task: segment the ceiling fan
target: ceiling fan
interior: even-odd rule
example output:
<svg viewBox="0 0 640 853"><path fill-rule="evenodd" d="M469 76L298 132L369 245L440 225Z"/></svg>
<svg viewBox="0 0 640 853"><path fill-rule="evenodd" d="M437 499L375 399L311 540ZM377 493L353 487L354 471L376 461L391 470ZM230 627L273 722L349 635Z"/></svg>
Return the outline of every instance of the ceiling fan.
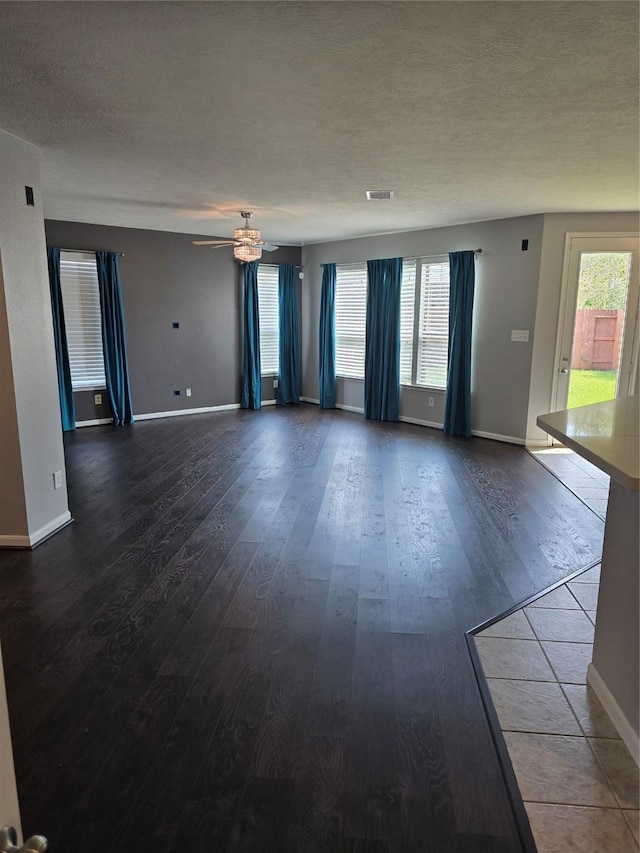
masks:
<svg viewBox="0 0 640 853"><path fill-rule="evenodd" d="M240 261L247 262L259 260L263 251L276 251L279 247L262 240L260 231L249 227L249 220L254 214L250 211L239 211L244 221L243 227L234 229L234 239L224 240L205 240L193 241L193 245L207 245L213 248L219 248L225 246L234 246L234 258Z"/></svg>

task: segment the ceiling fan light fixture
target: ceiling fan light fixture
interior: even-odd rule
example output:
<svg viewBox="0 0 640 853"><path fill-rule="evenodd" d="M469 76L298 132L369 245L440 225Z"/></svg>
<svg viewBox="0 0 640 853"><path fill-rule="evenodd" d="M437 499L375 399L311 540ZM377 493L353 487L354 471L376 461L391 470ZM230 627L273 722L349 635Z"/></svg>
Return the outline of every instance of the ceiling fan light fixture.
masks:
<svg viewBox="0 0 640 853"><path fill-rule="evenodd" d="M261 238L260 231L249 227L249 221L254 214L250 211L240 211L240 214L244 221L243 227L234 229L234 239L247 243L257 243Z"/></svg>
<svg viewBox="0 0 640 853"><path fill-rule="evenodd" d="M253 245L249 242L243 242L234 246L234 257L239 261L246 263L259 260L262 255L262 249Z"/></svg>
<svg viewBox="0 0 640 853"><path fill-rule="evenodd" d="M253 229L246 227L236 228L234 231L234 239L253 243L259 241L261 237L259 229Z"/></svg>

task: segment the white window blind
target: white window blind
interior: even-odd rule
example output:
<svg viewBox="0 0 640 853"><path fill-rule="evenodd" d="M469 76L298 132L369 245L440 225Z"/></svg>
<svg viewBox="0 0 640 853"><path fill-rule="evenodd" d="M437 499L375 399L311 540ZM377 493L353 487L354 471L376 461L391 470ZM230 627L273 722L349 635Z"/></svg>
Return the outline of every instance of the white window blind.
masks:
<svg viewBox="0 0 640 853"><path fill-rule="evenodd" d="M60 269L61 285L71 378L73 390L102 388L106 386L101 328L101 312L99 290L95 255L91 253L83 254L79 253L61 252Z"/></svg>
<svg viewBox="0 0 640 853"><path fill-rule="evenodd" d="M449 260L438 262L421 262L419 322L416 373L416 384L436 388L446 388L447 376L449 307Z"/></svg>
<svg viewBox="0 0 640 853"><path fill-rule="evenodd" d="M261 375L277 375L279 371L279 271L277 265L259 264L257 277L259 312Z"/></svg>
<svg viewBox="0 0 640 853"><path fill-rule="evenodd" d="M340 376L363 379L364 375L366 330L367 268L366 263L360 264L336 265L335 332L336 360L336 373Z"/></svg>
<svg viewBox="0 0 640 853"><path fill-rule="evenodd" d="M413 350L415 305L416 289L415 285L416 273L416 259L403 261L403 269L400 310L401 314L400 323L400 335L401 339L400 350L400 382L406 384L412 384L413 368Z"/></svg>

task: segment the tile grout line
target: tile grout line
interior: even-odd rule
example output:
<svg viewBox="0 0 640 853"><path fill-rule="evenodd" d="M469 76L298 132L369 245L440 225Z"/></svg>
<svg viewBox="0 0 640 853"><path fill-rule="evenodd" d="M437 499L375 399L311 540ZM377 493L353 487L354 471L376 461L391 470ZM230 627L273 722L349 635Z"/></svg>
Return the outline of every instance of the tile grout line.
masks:
<svg viewBox="0 0 640 853"><path fill-rule="evenodd" d="M584 740L600 771L616 805L612 806L600 805L588 805L576 803L548 803L544 801L531 800L523 801L545 805L554 805L581 808L605 808L613 812L620 812L622 819L627 821L622 813L624 809L622 803L613 786L602 762L599 758L591 742L592 740L619 741L619 738L609 737L601 737L587 734L563 686L573 683L561 681L557 672L547 654L540 638L525 606L521 609L534 636L534 640L555 677L554 681L544 681L528 679L491 677L497 680L514 681L519 681L523 683L534 683L557 684L581 734L569 735L552 732L542 732L519 729L501 728L502 733L529 734L540 736L570 738L574 740ZM573 593L567 583L562 585L577 604L577 608L539 608L553 611L564 610L583 613L585 617L589 619L588 613ZM546 640L543 642L571 643L575 642L568 640ZM519 639L527 639L531 642L530 638L497 638L509 641ZM588 645L593 647L593 643L576 641L576 644ZM490 679L486 678L490 696L491 694ZM583 686L588 687L585 681Z"/></svg>
<svg viewBox="0 0 640 853"><path fill-rule="evenodd" d="M613 806L601 805L591 805L579 803L571 803L541 800L529 799L522 802L542 805L565 806L579 808L602 809L621 812L626 810L618 805ZM634 811L631 809L625 809L628 811Z"/></svg>

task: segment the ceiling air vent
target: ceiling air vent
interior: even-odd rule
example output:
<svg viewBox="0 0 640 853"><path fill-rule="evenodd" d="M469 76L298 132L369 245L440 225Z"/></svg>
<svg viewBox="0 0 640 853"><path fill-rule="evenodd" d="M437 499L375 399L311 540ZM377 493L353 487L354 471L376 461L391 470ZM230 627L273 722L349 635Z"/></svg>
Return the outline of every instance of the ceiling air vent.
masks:
<svg viewBox="0 0 640 853"><path fill-rule="evenodd" d="M388 200L393 199L394 195L394 191L386 190L374 190L372 191L366 191L366 196L367 200Z"/></svg>

